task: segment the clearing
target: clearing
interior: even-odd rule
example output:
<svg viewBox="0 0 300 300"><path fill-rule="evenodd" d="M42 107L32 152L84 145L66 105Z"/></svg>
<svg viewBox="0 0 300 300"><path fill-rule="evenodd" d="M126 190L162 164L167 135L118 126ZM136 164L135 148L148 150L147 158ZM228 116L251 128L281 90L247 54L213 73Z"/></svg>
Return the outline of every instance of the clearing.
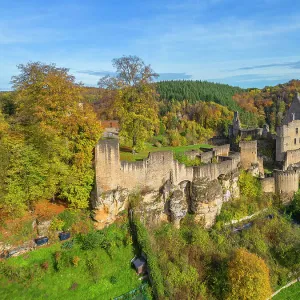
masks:
<svg viewBox="0 0 300 300"><path fill-rule="evenodd" d="M209 149L213 147L212 146L207 144L200 144L184 146L172 147L173 146L159 147L153 146L152 144L148 143L146 143L146 148L135 154L132 154L132 150L130 147L126 146L120 146L120 159L124 161L139 161L143 159L148 157L149 152L169 151L173 151L175 154L179 154L189 150L198 150L201 148L205 148Z"/></svg>
<svg viewBox="0 0 300 300"><path fill-rule="evenodd" d="M278 294L271 299L273 300L299 300L300 298L300 282L298 282L283 290Z"/></svg>

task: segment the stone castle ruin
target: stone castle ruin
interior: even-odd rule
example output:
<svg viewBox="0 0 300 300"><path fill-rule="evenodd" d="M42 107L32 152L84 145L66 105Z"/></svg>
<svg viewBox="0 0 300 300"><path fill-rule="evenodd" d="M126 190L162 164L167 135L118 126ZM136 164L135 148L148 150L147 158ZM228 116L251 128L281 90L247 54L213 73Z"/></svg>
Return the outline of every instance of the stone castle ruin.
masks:
<svg viewBox="0 0 300 300"><path fill-rule="evenodd" d="M300 99L298 94L290 108L281 127L277 129L276 148L276 160L282 164L282 168L273 170L273 177L264 177L263 159L258 155L257 146L257 140L239 142L240 152L231 152L229 144L217 146L207 151L196 150L188 151L184 154L191 158L200 158L201 166L188 167L176 160L172 151L161 151L149 153L148 157L140 161L130 162L120 160L119 139L106 139L100 140L95 149L96 189L95 196L92 203L95 213L95 218L99 223L100 228L113 222L121 211L128 207L130 194L138 192L143 196L138 208L144 217L152 222L171 221L178 227L181 219L189 212L194 214L196 219L207 227L212 226L221 209L223 203L239 196L238 180L241 168L260 178L263 191L267 193L276 193L283 199L290 199L298 189L299 185L300 155L300 114ZM242 130L238 114L235 113L230 131L231 137L242 136L249 136L257 138L272 138L266 125L263 129Z"/></svg>
<svg viewBox="0 0 300 300"><path fill-rule="evenodd" d="M240 163L240 153L230 153L228 144L214 148L210 151L203 153L203 159L216 161L193 167L188 167L174 159L173 151L162 151L149 153L148 157L142 161L132 162L120 161L119 146L118 139L100 140L95 150L96 174L96 198L93 203L96 213L96 219L104 223L113 221L117 214L127 206L129 194L138 191L142 193L144 209L153 215L154 221L171 219L176 225L185 216L188 211L195 213L208 226L212 225L216 216L219 212L223 202L239 195L238 186L238 170Z"/></svg>

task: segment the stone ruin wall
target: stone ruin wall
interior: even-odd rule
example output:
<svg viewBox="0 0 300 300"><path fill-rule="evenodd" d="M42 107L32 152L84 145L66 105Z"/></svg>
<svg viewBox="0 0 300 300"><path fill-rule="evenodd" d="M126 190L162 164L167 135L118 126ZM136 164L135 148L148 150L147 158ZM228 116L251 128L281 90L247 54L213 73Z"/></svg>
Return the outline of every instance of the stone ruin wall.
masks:
<svg viewBox="0 0 300 300"><path fill-rule="evenodd" d="M269 177L265 178L261 178L261 179L260 182L261 180L262 189L264 193L275 193L275 181L274 177Z"/></svg>
<svg viewBox="0 0 300 300"><path fill-rule="evenodd" d="M290 165L296 164L300 162L300 149L296 149L298 150L288 150L286 153L286 155L284 163L284 170L287 170Z"/></svg>
<svg viewBox="0 0 300 300"><path fill-rule="evenodd" d="M147 158L136 162L120 161L119 144L117 139L100 140L95 150L96 184L96 196L92 201L92 205L95 210L95 218L99 229L113 222L120 211L127 209L129 192L139 190L143 196L143 200L140 204L144 215L153 223L160 222L169 218L178 225L181 218L191 209L199 219L203 219L205 226L211 226L220 210L223 202L239 195L238 180L240 156L238 152L228 157L222 156L218 157L219 162L193 167L187 167L174 159L173 152L169 151L151 152ZM215 147L216 154L229 154L229 146ZM189 190L196 189L197 193L192 195Z"/></svg>
<svg viewBox="0 0 300 300"><path fill-rule="evenodd" d="M230 144L224 144L226 145L217 146L212 148L211 150L202 152L199 150L193 150L187 151L186 150L185 155L191 159L196 159L194 158L199 157L202 163L211 163L213 158L217 156L229 156L230 148Z"/></svg>
<svg viewBox="0 0 300 300"><path fill-rule="evenodd" d="M97 196L101 193L119 188L125 188L129 190L142 189L159 190L165 182L171 178L174 184L178 184L183 181L191 181L196 178L206 177L210 180L215 180L222 174L227 174L236 169L240 160L237 154L231 159L212 164L208 164L195 167L187 167L175 160L172 151L167 151L151 152L145 160L134 162L120 161L119 144L118 139L108 139L106 140L101 140L97 145L95 150L96 174ZM218 155L229 155L229 144L224 146L216 147L211 151Z"/></svg>
<svg viewBox="0 0 300 300"><path fill-rule="evenodd" d="M129 193L138 189L144 194L143 199L144 211L151 215L154 220L164 220L171 215L178 225L181 217L192 207L196 216L203 218L206 226L211 226L220 210L223 202L239 196L238 186L239 168L241 164L244 169L251 171L254 167L255 171L264 167L262 161L257 155L256 141L240 142L241 153L230 153L230 157L225 155L229 153L229 147L225 145L209 152L226 156L218 155L218 163L210 163L194 167L187 167L174 159L173 151L151 152L146 159L135 162L120 161L119 144L118 139L107 139L99 142L95 149L96 184L97 195L91 205L97 210L95 219L100 221L104 226L113 222L120 211L124 210L127 206ZM277 193L284 199L290 199L298 189L299 177L299 170L295 171L274 171L274 177L260 179L264 193ZM189 186L197 192L189 196L186 190Z"/></svg>
<svg viewBox="0 0 300 300"><path fill-rule="evenodd" d="M257 142L256 140L254 141L243 141L239 143L240 148L241 152L241 165L245 170L250 169L253 163L257 163Z"/></svg>
<svg viewBox="0 0 300 300"><path fill-rule="evenodd" d="M285 125L277 128L276 147L276 160L279 161L284 161L286 152L289 151L294 150L298 150L300 146L300 120L295 120ZM298 133L297 133L296 129L298 129ZM296 138L296 143L294 142L295 140Z"/></svg>
<svg viewBox="0 0 300 300"><path fill-rule="evenodd" d="M274 174L275 182L275 192L280 195L285 195L289 197L293 196L295 192L297 192L299 188L299 171L297 170L291 170L287 171L275 170Z"/></svg>

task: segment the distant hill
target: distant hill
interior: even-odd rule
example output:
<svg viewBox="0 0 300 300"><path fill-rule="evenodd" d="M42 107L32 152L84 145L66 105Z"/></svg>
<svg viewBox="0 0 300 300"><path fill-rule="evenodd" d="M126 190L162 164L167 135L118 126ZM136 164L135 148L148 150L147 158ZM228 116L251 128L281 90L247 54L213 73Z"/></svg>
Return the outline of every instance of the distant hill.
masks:
<svg viewBox="0 0 300 300"><path fill-rule="evenodd" d="M162 81L156 83L157 91L162 99L169 100L175 100L180 101L187 100L193 103L200 101L205 101L207 102L212 101L227 107L231 110L241 110L237 104L232 98L234 94L245 92L245 90L238 87L234 87L229 85L209 82L205 81L179 80L174 81Z"/></svg>
<svg viewBox="0 0 300 300"><path fill-rule="evenodd" d="M247 89L244 93L239 93L233 96L233 99L242 109L255 115L260 119L260 123L268 123L271 129L271 130L275 131L276 127L280 125L285 113L292 101L295 96L295 94L300 92L300 80L292 80L288 82L283 84L279 84L275 86L267 86L262 89Z"/></svg>

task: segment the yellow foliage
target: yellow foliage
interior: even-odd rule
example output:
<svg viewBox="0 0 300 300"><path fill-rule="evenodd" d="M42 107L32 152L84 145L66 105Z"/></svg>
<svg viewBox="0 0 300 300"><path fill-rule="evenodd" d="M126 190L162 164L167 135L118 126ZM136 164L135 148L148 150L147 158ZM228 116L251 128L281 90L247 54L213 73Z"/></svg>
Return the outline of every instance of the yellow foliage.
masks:
<svg viewBox="0 0 300 300"><path fill-rule="evenodd" d="M236 250L235 254L233 258L229 264L229 271L228 271L230 286L230 292L227 299L234 300L246 299L253 300L266 300L272 294L270 283L270 279L269 270L264 260L256 255L249 252L245 249L241 248Z"/></svg>

